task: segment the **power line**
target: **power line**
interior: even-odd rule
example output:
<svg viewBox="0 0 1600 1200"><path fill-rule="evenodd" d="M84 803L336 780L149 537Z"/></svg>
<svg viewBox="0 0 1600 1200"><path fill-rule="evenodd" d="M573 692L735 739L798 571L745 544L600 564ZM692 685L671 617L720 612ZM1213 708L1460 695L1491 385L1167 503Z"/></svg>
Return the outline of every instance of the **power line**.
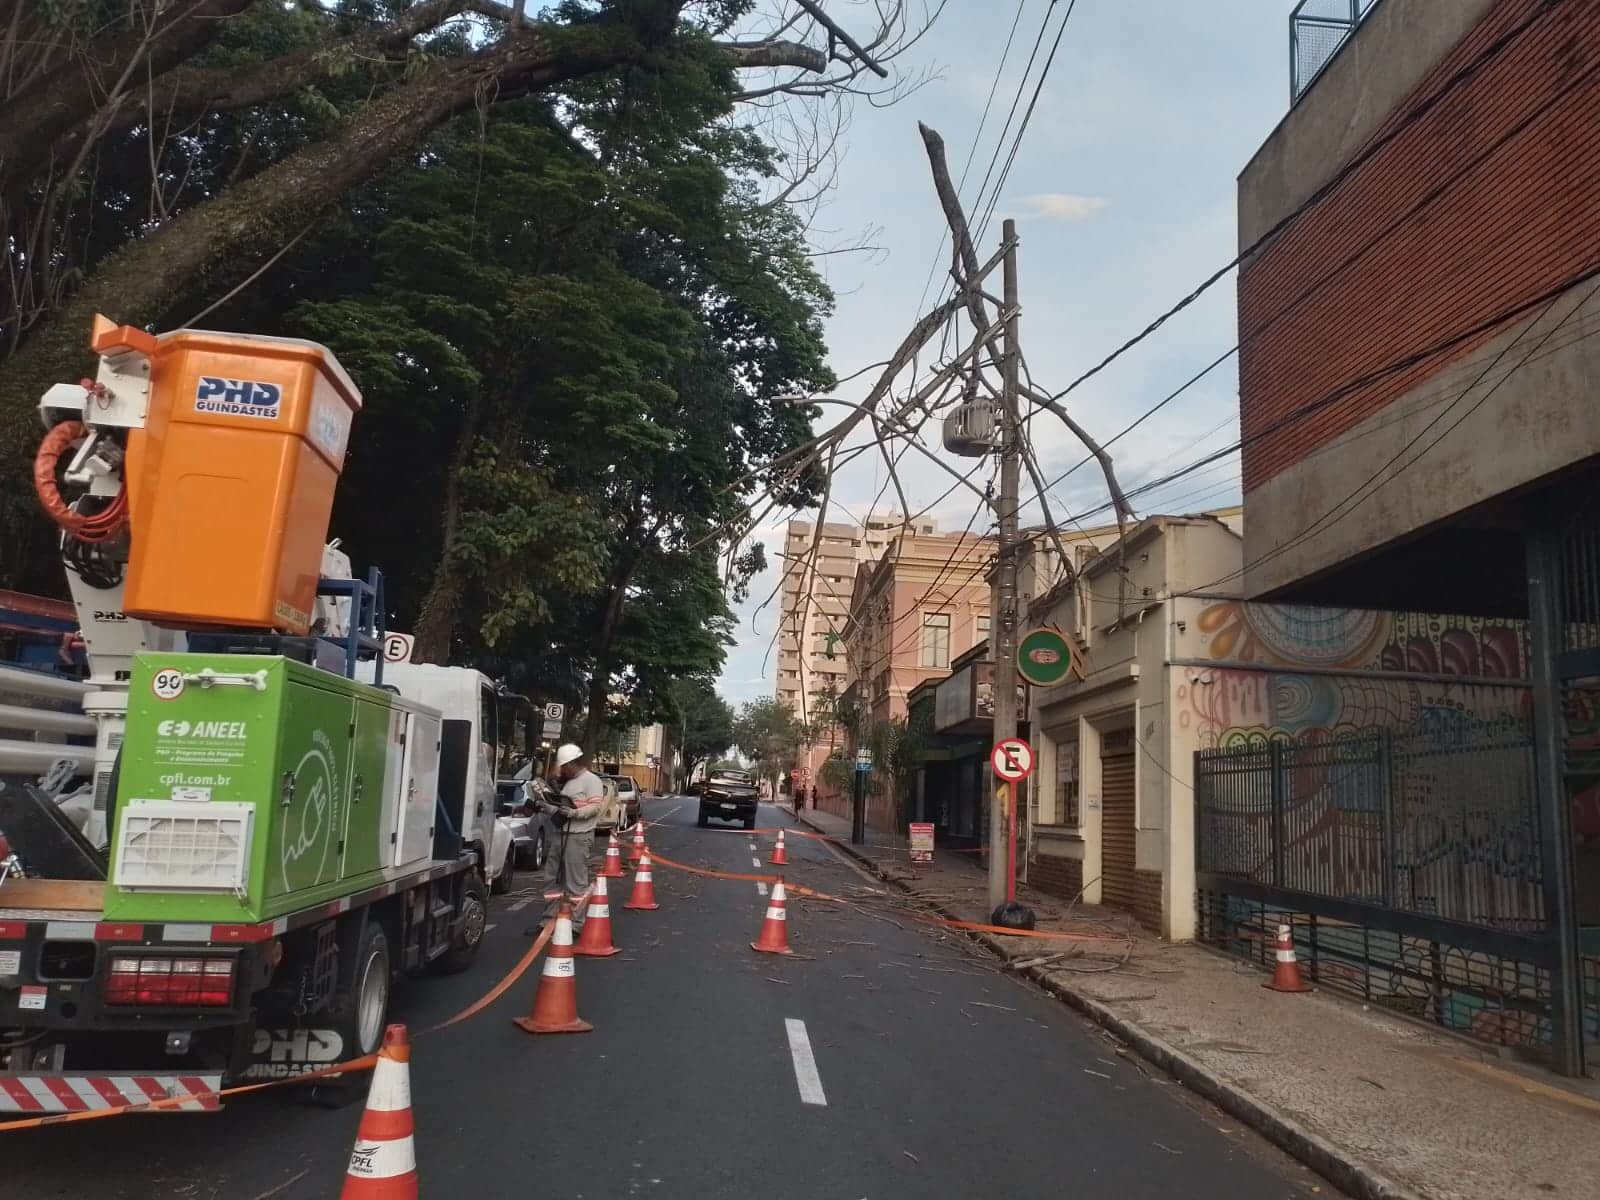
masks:
<svg viewBox="0 0 1600 1200"><path fill-rule="evenodd" d="M1499 37L1453 75L1435 92L1421 102L1392 128L1378 137L1317 189L1297 207L1273 224L1270 228L1143 329L1073 380L1052 398L1058 401L1160 329L1169 319L1189 306L1225 275L1251 257L1305 213L1322 202L1360 169L1497 57L1531 27L1567 0L1545 0L1525 18Z"/></svg>
<svg viewBox="0 0 1600 1200"><path fill-rule="evenodd" d="M981 241L1015 161L1022 141L1062 41L1065 30L1074 10L1076 0L1069 1L1048 56L1041 71L1027 108L1020 123L1005 165L991 194L988 208L979 223L977 238Z"/></svg>
<svg viewBox="0 0 1600 1200"><path fill-rule="evenodd" d="M1237 342L1174 389L1103 444L1108 448L1187 392L1249 342L1260 337L1296 311L1325 287L1410 222L1515 138L1553 106L1593 80L1600 68L1597 64L1565 84L1550 99L1535 108L1419 197L1411 206L1357 249L1243 336ZM1230 269L1244 261L1277 232L1330 192L1341 178L1346 178L1381 146L1370 147L1308 201L1285 218L1151 326L1093 368L1076 379L1054 397L1058 400L1155 330L1168 317L1181 309ZM1419 119L1462 76L1458 76L1406 118L1402 128ZM1048 485L1051 492L1065 479L1094 459L1085 455ZM1526 20L1494 45L1499 46L1532 22ZM1399 128L1384 136L1390 140L1399 133Z"/></svg>
<svg viewBox="0 0 1600 1200"><path fill-rule="evenodd" d="M1378 492L1387 480L1366 492L1426 435L1455 410L1544 317L1561 297L1551 297L1540 314L1531 321L1469 382L1460 390L1445 409L1437 414L1386 462L1343 498L1288 541L1241 565L1239 569L1197 589L1204 591L1243 576L1246 571L1283 554L1308 539L1321 527L1338 523ZM1503 374L1478 400L1391 478L1396 477L1414 465L1468 417L1477 411L1553 337L1600 292L1598 285L1588 292L1578 304L1536 342L1524 357Z"/></svg>
<svg viewBox="0 0 1600 1200"><path fill-rule="evenodd" d="M1187 476L1232 453L1292 426L1308 417L1389 376L1402 372L1474 340L1555 300L1571 289L1600 276L1600 261L1566 278L1536 296L1493 314L1474 325L1350 380L1282 416L1277 420L1215 452L1202 456L1183 467L1127 491L1128 498L1147 493L1165 484ZM1114 504L1106 502L1079 515L1085 518L1110 509Z"/></svg>

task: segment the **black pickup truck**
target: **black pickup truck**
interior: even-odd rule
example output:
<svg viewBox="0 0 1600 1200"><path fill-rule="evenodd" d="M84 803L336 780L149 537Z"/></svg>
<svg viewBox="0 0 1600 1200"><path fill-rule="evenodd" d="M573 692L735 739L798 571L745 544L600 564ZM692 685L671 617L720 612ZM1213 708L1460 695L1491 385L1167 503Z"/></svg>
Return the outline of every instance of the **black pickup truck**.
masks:
<svg viewBox="0 0 1600 1200"><path fill-rule="evenodd" d="M746 772L728 769L719 769L711 772L700 794L698 817L698 825L704 828L712 817L724 821L743 820L746 829L754 829L758 810L758 789L751 775Z"/></svg>

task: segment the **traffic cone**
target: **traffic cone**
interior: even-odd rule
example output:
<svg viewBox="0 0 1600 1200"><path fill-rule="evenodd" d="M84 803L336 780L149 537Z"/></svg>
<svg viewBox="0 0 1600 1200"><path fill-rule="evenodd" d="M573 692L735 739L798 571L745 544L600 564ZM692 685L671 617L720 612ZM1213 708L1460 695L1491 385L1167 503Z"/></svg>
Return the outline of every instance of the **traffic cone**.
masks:
<svg viewBox="0 0 1600 1200"><path fill-rule="evenodd" d="M787 930L786 894L783 882L780 878L773 886L764 921L757 941L750 944L755 951L787 955L793 953L788 944Z"/></svg>
<svg viewBox="0 0 1600 1200"><path fill-rule="evenodd" d="M1314 990L1303 982L1297 960L1290 925L1279 924L1276 945L1276 965L1272 979L1262 985L1274 991L1290 993L1300 993Z"/></svg>
<svg viewBox="0 0 1600 1200"><path fill-rule="evenodd" d="M597 873L598 878L621 878L625 876L622 865L619 840L614 829L610 834L602 868Z"/></svg>
<svg viewBox="0 0 1600 1200"><path fill-rule="evenodd" d="M371 1080L365 1109L359 1126L340 1197L344 1200L416 1200L418 1194L413 1136L414 1130L409 1077L410 1044L407 1029L403 1024L388 1025Z"/></svg>
<svg viewBox="0 0 1600 1200"><path fill-rule="evenodd" d="M530 1016L515 1019L514 1023L527 1032L537 1034L583 1032L591 1031L594 1026L578 1018L576 1003L575 965L573 954L572 911L569 902L563 901L557 911L555 930L548 948Z"/></svg>
<svg viewBox="0 0 1600 1200"><path fill-rule="evenodd" d="M769 865L789 865L786 855L785 834L784 830L780 828L774 849L769 861Z"/></svg>
<svg viewBox="0 0 1600 1200"><path fill-rule="evenodd" d="M646 851L642 856L636 871L629 899L624 906L626 910L655 910L660 907L654 896L650 857Z"/></svg>
<svg viewBox="0 0 1600 1200"><path fill-rule="evenodd" d="M588 907L587 915L573 952L577 955L602 957L616 954L621 951L612 944L611 924L606 879L605 875L597 875Z"/></svg>
<svg viewBox="0 0 1600 1200"><path fill-rule="evenodd" d="M640 818L635 825L629 852L629 859L632 864L637 866L646 853L646 843L642 818Z"/></svg>

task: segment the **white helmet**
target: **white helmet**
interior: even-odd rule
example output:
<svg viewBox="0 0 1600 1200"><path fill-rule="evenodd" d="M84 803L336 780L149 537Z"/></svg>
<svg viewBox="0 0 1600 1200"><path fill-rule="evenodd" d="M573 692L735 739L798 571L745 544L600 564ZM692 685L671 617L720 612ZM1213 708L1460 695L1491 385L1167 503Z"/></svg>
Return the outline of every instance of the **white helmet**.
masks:
<svg viewBox="0 0 1600 1200"><path fill-rule="evenodd" d="M554 760L557 767L565 766L584 757L584 752L577 744L568 743L560 746L556 751Z"/></svg>

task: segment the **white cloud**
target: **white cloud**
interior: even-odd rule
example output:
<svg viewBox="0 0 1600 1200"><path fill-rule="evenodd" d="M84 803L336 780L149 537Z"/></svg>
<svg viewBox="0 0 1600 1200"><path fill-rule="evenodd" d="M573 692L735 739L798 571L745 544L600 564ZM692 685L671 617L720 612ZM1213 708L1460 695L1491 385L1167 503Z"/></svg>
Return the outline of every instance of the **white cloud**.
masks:
<svg viewBox="0 0 1600 1200"><path fill-rule="evenodd" d="M1070 193L1041 193L1020 197L1017 203L1022 206L1021 219L1041 219L1054 222L1073 223L1091 220L1108 208L1111 202L1107 198Z"/></svg>

